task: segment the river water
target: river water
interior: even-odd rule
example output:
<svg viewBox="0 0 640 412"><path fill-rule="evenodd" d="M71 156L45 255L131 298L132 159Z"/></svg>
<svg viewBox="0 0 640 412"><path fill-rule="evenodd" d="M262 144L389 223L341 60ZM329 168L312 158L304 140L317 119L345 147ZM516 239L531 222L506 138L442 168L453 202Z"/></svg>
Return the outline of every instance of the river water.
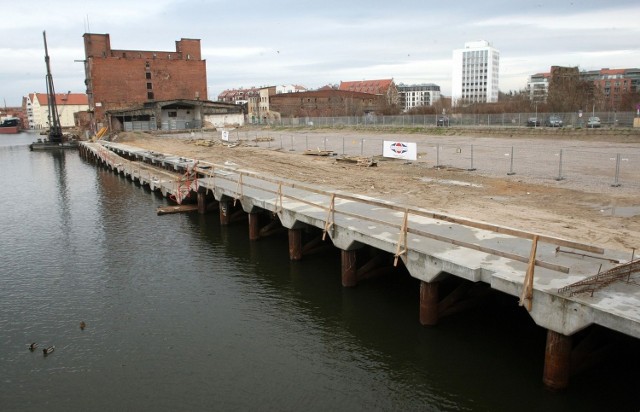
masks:
<svg viewBox="0 0 640 412"><path fill-rule="evenodd" d="M434 329L418 325L418 282L404 275L361 282L355 289L341 288L339 253L330 253L289 262L286 236L249 242L246 223L221 227L217 215L180 214L156 216L156 208L166 204L166 199L81 159L76 151L31 153L27 146L36 136L25 134L0 137L0 260L0 411L150 410L283 411L639 411L638 342L621 337L622 350L599 366L573 378L568 390L556 394L542 386L545 331L537 328L511 298L496 299L501 303L446 318ZM54 344L56 351L45 357L40 349ZM38 341L38 351L28 351L29 343Z"/></svg>

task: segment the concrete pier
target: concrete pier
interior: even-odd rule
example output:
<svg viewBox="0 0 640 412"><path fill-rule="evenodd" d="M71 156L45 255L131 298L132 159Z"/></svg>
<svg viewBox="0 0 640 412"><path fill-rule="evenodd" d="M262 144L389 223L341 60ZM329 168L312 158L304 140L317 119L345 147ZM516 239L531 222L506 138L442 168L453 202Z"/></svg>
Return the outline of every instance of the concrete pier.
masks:
<svg viewBox="0 0 640 412"><path fill-rule="evenodd" d="M592 279L594 275L614 268L631 260L631 252L610 250L554 237L394 203L383 200L341 192L241 169L206 163L167 154L160 154L116 143L82 143L81 154L99 161L130 178L177 200L184 199L184 190L211 192L220 205L220 224L230 224L231 206L237 201L249 215L250 227L255 227L253 213L266 210L277 216L283 227L289 229L289 258L298 261L309 245L323 242L316 240L303 247L300 229L307 226L318 228L331 243L342 251L342 284L346 287L356 286L358 279L355 251L364 245L391 254L398 264L404 264L411 276L421 281L419 311L421 325L435 325L438 321L438 281L450 276L466 280L469 284L482 283L493 289L515 297L525 296L531 305L529 315L534 322L549 331L543 380L546 386L563 389L568 384L570 343L571 335L596 324L640 339L640 288L627 282L610 282L591 293L570 294L561 292L576 282ZM194 169L199 176L186 188L177 183L180 175ZM158 170L175 170L172 178Z"/></svg>

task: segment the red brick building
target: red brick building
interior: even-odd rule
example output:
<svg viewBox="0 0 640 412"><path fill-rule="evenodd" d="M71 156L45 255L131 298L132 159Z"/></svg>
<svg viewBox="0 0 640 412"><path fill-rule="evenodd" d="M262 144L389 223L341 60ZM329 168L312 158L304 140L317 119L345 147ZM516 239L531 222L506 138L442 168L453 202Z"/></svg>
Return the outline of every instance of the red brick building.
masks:
<svg viewBox="0 0 640 412"><path fill-rule="evenodd" d="M201 59L200 39L182 39L176 42L176 51L168 51L115 50L111 48L109 34L100 34L84 33L85 59L85 82L89 99L89 110L93 112L93 126L97 129L104 124L106 112L130 107L153 101L163 101L176 99L199 100L207 100L206 61Z"/></svg>
<svg viewBox="0 0 640 412"><path fill-rule="evenodd" d="M385 104L385 100L384 96L350 91L330 89L324 89L315 91L277 94L270 96L269 106L271 111L279 113L281 117L324 117L347 116L357 116L373 112L378 112Z"/></svg>
<svg viewBox="0 0 640 412"><path fill-rule="evenodd" d="M585 80L593 82L601 93L600 99L603 107L609 110L613 109L622 110L633 110L638 102L638 94L640 91L640 69L636 68L613 69L603 68L604 69L582 72L581 77Z"/></svg>
<svg viewBox="0 0 640 412"><path fill-rule="evenodd" d="M572 67L552 66L549 73L539 73L531 76L528 85L531 100L539 103L548 101L549 92L553 87L563 89L563 83L567 83L572 90L574 83L579 80L591 83L596 87L595 96L591 96L582 103L595 105L596 109L603 110L634 110L636 106L640 92L640 69L636 68L611 69L607 68L588 71L579 71L579 67ZM562 92L566 95L560 97L565 98L568 90L566 86Z"/></svg>
<svg viewBox="0 0 640 412"><path fill-rule="evenodd" d="M373 94L385 97L388 107L397 107L399 103L399 92L393 79L381 79L379 80L373 80L353 81L341 82L339 86L339 90Z"/></svg>

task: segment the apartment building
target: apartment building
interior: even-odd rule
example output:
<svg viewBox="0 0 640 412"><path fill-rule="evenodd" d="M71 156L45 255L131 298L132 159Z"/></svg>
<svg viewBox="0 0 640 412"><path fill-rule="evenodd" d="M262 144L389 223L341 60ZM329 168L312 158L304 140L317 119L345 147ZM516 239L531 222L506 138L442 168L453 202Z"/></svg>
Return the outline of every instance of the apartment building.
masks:
<svg viewBox="0 0 640 412"><path fill-rule="evenodd" d="M440 86L432 83L426 84L422 84L406 85L401 83L397 85L399 96L399 101L401 109L405 112L417 107L424 106L431 106L436 102L440 100Z"/></svg>
<svg viewBox="0 0 640 412"><path fill-rule="evenodd" d="M222 102L238 104L247 105L251 97L259 96L260 92L260 87L251 87L249 88L227 89L218 94L217 101Z"/></svg>
<svg viewBox="0 0 640 412"><path fill-rule="evenodd" d="M498 101L499 87L499 51L493 47L491 43L483 40L479 41L465 42L464 48L453 50L452 91L452 105L476 103L490 103Z"/></svg>
<svg viewBox="0 0 640 412"><path fill-rule="evenodd" d="M547 102L550 82L554 81L556 86L560 85L567 80L575 81L579 80L593 83L598 91L596 95L597 105L603 109L612 110L624 110L631 94L640 92L640 69L634 68L611 69L607 68L587 71L580 71L578 67L572 67L552 66L549 73L538 73L530 76L527 86L531 102L542 103Z"/></svg>
<svg viewBox="0 0 640 412"><path fill-rule="evenodd" d="M536 73L538 74L531 75L527 83L527 90L529 94L529 98L531 102L538 103L546 103L549 87L550 73Z"/></svg>
<svg viewBox="0 0 640 412"><path fill-rule="evenodd" d="M74 115L79 112L85 112L89 109L88 98L87 94L75 93L56 93L55 98L61 127L66 128L75 126L75 120ZM49 102L47 93L31 93L23 99L27 116L27 128L36 130L40 129L45 130L49 128Z"/></svg>
<svg viewBox="0 0 640 412"><path fill-rule="evenodd" d="M625 104L625 97L632 93L640 92L640 68L615 69L603 68L599 70L585 71L580 74L581 79L591 82L600 90L603 101L604 107L610 109L623 109Z"/></svg>
<svg viewBox="0 0 640 412"><path fill-rule="evenodd" d="M290 84L292 85L277 85L276 88L276 94L291 93L293 93L304 92L308 90L304 87L299 85Z"/></svg>
<svg viewBox="0 0 640 412"><path fill-rule="evenodd" d="M236 89L226 89L218 94L218 101L223 102L239 104L247 104L249 97L259 95L262 88L260 87L256 87L244 88L243 87ZM275 86L275 93L278 94L289 93L304 92L308 90L304 87L299 85L295 85L279 85Z"/></svg>
<svg viewBox="0 0 640 412"><path fill-rule="evenodd" d="M279 113L272 111L270 107L270 97L276 95L276 86L269 86L267 87L263 87L259 89L258 101L257 102L257 112L250 112L249 115L252 120L259 119L258 122L263 123L268 123L279 120L280 116ZM253 109L256 105L254 104L249 104L250 109Z"/></svg>

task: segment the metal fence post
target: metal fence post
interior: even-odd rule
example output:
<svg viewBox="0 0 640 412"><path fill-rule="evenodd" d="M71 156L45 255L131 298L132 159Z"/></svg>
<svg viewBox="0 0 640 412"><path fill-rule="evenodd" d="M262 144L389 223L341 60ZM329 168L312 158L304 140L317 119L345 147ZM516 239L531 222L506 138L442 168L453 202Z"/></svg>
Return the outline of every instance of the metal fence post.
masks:
<svg viewBox="0 0 640 412"><path fill-rule="evenodd" d="M476 170L474 167L474 146L472 145L471 144L470 151L471 156L470 161L470 168L466 170L470 171L474 171Z"/></svg>
<svg viewBox="0 0 640 412"><path fill-rule="evenodd" d="M282 135L280 135L280 148L283 149L283 142Z"/></svg>
<svg viewBox="0 0 640 412"><path fill-rule="evenodd" d="M362 157L363 153L364 139L362 138L360 143L361 149L360 153Z"/></svg>
<svg viewBox="0 0 640 412"><path fill-rule="evenodd" d="M439 156L440 150L440 146L441 145L437 144L436 149L436 168L438 168L440 167Z"/></svg>
<svg viewBox="0 0 640 412"><path fill-rule="evenodd" d="M345 139L346 138L342 137L342 154L345 155Z"/></svg>
<svg viewBox="0 0 640 412"><path fill-rule="evenodd" d="M559 158L559 170L558 175L555 180L560 181L560 180L564 180L564 178L562 175L563 154L563 149L560 149Z"/></svg>
<svg viewBox="0 0 640 412"><path fill-rule="evenodd" d="M515 173L513 170L513 162L514 152L514 148L512 145L511 149L510 162L510 169L507 175L514 175Z"/></svg>
<svg viewBox="0 0 640 412"><path fill-rule="evenodd" d="M620 187L621 185L619 182L619 175L620 169L621 155L619 152L616 156L616 161L615 172L614 183L610 186L615 187Z"/></svg>

